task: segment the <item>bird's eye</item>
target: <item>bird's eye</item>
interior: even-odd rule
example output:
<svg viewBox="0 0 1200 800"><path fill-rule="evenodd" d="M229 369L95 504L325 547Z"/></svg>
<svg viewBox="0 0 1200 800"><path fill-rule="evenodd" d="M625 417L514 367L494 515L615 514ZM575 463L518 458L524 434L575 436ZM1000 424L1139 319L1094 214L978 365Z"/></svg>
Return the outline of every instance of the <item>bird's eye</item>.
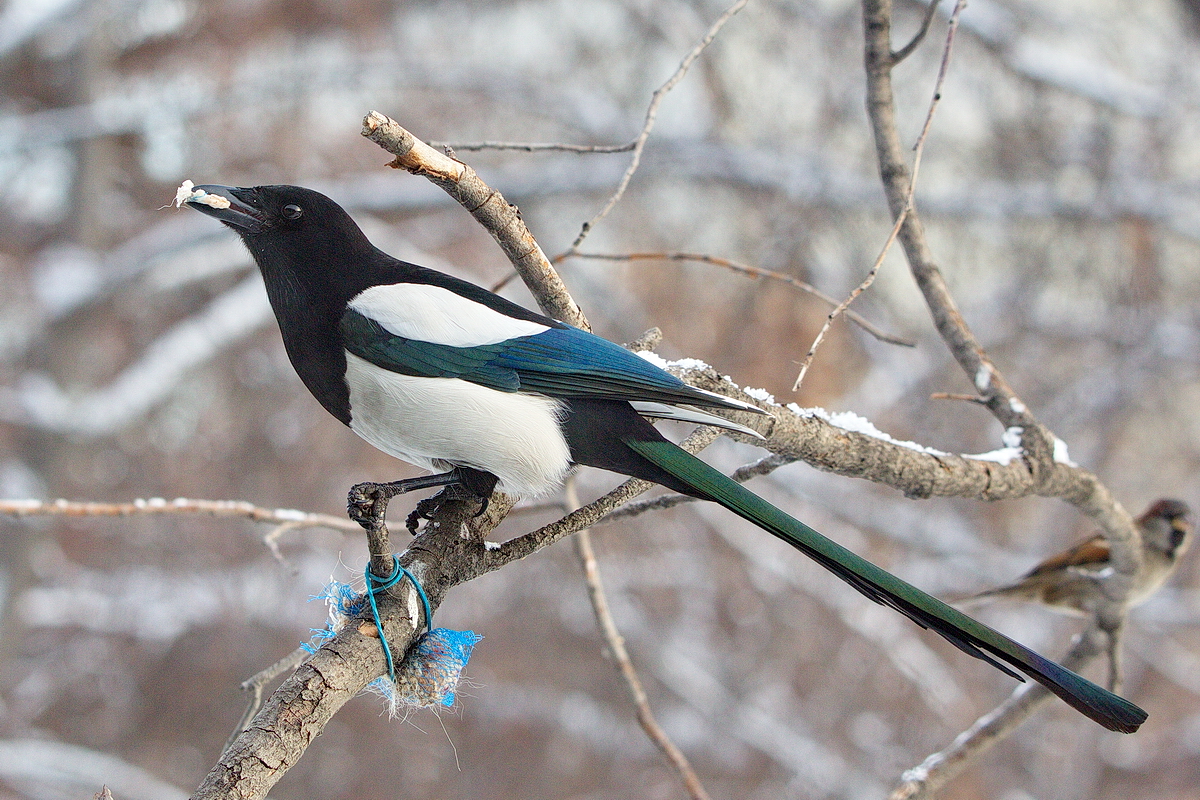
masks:
<svg viewBox="0 0 1200 800"><path fill-rule="evenodd" d="M300 206L293 204L288 204L282 208L282 216L290 220L295 220L300 218L303 214L303 210Z"/></svg>

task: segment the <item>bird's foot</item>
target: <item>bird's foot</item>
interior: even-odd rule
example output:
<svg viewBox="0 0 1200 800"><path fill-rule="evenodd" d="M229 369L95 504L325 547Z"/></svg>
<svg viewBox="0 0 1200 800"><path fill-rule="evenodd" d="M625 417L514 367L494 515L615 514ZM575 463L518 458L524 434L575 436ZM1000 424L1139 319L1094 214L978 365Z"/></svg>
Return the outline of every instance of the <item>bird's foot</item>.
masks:
<svg viewBox="0 0 1200 800"><path fill-rule="evenodd" d="M347 511L349 518L369 530L382 526L389 500L397 495L421 489L454 484L460 482L454 471L446 473L385 483L366 482L357 484L351 488L348 494Z"/></svg>
<svg viewBox="0 0 1200 800"><path fill-rule="evenodd" d="M351 520L368 530L375 528L382 524L385 515L387 504L393 494L389 493L387 489L389 485L370 482L355 484L349 491L347 501L347 514Z"/></svg>
<svg viewBox="0 0 1200 800"><path fill-rule="evenodd" d="M412 512L407 516L405 524L410 534L415 536L422 520L430 520L446 499L445 495L451 491L447 488L432 497L423 499L418 502Z"/></svg>
<svg viewBox="0 0 1200 800"><path fill-rule="evenodd" d="M481 501L480 515L485 512L498 479L489 473L466 467L458 467L446 473L385 483L363 482L352 487L348 495L347 511L349 518L368 531L377 529L383 525L388 503L394 496L416 490L441 486L445 488L435 496L420 501L406 519L406 527L414 536L422 519L429 519L446 501L475 498Z"/></svg>
<svg viewBox="0 0 1200 800"><path fill-rule="evenodd" d="M473 499L480 501L480 508L474 516L482 516L488 509L491 495L499 479L492 474L459 466L449 474L458 474L458 480L449 484L435 496L421 500L406 519L406 526L410 533L415 535L422 520L429 520L446 502Z"/></svg>

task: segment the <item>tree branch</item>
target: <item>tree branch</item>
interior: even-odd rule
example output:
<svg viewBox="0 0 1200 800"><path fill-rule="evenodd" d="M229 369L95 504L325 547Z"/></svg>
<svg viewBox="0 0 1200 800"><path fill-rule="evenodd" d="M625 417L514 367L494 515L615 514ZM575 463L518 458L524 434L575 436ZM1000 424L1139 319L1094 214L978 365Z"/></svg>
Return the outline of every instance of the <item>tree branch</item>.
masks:
<svg viewBox="0 0 1200 800"><path fill-rule="evenodd" d="M898 60L891 47L892 0L863 0L868 115L872 126L881 176L889 206L899 228L899 238L915 280L924 297L937 330L979 394L981 403L1007 428L1021 433L1021 476L1043 496L1059 497L1073 504L1099 524L1111 546L1113 573L1103 582L1111 601L1092 619L1092 628L1099 628L1103 620L1121 618L1122 602L1142 561L1141 542L1132 519L1095 475L1075 466L1059 454L1059 441L1046 426L1039 422L996 367L960 313L928 245L923 226L912 201L916 165L911 173L905 160L896 123L891 73ZM941 768L947 781L992 742L1007 735L1042 701L1040 687L1024 690L984 718L955 741L953 759L937 753L929 758L955 766ZM998 500L995 484L988 484L978 496ZM964 3L959 0L952 15L951 36L954 22ZM949 45L941 63L944 75ZM911 796L897 792L894 798Z"/></svg>
<svg viewBox="0 0 1200 800"><path fill-rule="evenodd" d="M0 514L16 516L118 517L148 515L198 514L219 517L236 517L290 527L322 527L345 531L359 531L359 526L347 519L330 515L290 509L268 509L243 501L177 498L169 501L162 498L149 498L125 503L79 502L62 499L47 501L21 499L17 500L0 500Z"/></svg>
<svg viewBox="0 0 1200 800"><path fill-rule="evenodd" d="M585 259L615 261L640 261L647 260L690 261L715 265L752 278L764 278L786 283L819 299L831 306L838 307L839 301L806 282L786 274L720 257L705 254L673 252L609 254L575 252L570 257ZM914 342L883 331L857 312L846 310L846 316L875 338L884 342L906 347L916 347Z"/></svg>
<svg viewBox="0 0 1200 800"><path fill-rule="evenodd" d="M972 381L985 406L1007 428L1021 428L1024 458L1032 475L1057 469L1055 455L1057 437L1036 419L987 354L960 313L928 245L921 219L914 207L905 212L911 192L911 179L896 125L890 72L895 63L890 48L891 0L864 0L865 60L867 79L867 103L884 189L894 217L905 216L898 235L915 280L924 297L937 330L960 365ZM1054 494L1069 500L1101 527L1112 546L1116 579L1127 582L1140 566L1141 555L1138 537L1132 519L1092 477L1082 482L1093 487L1093 492L1072 492L1072 497Z"/></svg>
<svg viewBox="0 0 1200 800"><path fill-rule="evenodd" d="M922 130L916 142L911 177L904 195L903 204L899 212L895 214L894 224L876 260L861 283L839 304L830 312L801 363L801 367L792 388L794 392L799 389L821 343L836 318L847 310L852 302L872 285L887 255L910 215L914 213L914 196L917 178L927 136L936 110L941 98L941 91L947 72L958 18L966 0L958 0L952 13L942 60L932 97ZM892 64L898 63L904 57L889 53ZM922 38L930 20L927 16L925 27L918 36Z"/></svg>
<svg viewBox="0 0 1200 800"><path fill-rule="evenodd" d="M483 182L468 165L427 145L393 120L376 111L372 111L364 118L362 134L395 156L389 166L427 177L465 207L495 239L530 289L539 305L548 316L589 330L583 315L523 220L518 209L506 201L500 193Z"/></svg>
<svg viewBox="0 0 1200 800"><path fill-rule="evenodd" d="M599 627L636 710L636 717L645 734L661 752L679 776L691 800L709 800L709 796L688 760L662 728L652 711L647 694L625 646L625 641L612 616L588 528L578 532L574 538L577 554L582 565L590 603ZM573 480L569 480L566 488L567 502L572 510L579 507Z"/></svg>

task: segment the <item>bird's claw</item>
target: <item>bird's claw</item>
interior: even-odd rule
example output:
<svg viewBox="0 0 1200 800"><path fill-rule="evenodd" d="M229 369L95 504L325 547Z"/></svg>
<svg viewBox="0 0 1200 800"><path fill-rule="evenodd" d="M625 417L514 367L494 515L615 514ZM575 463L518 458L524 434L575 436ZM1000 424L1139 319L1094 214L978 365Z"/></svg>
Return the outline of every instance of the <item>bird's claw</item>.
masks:
<svg viewBox="0 0 1200 800"><path fill-rule="evenodd" d="M378 526L382 521L390 495L381 492L379 484L367 482L354 485L349 491L347 499L347 513L349 518L364 528L370 529Z"/></svg>
<svg viewBox="0 0 1200 800"><path fill-rule="evenodd" d="M483 515L489 507L490 495L480 497L470 490L458 485L450 485L436 495L419 501L406 519L406 527L412 535L416 535L421 520L430 520L445 502L452 500L478 499L481 505L478 511L473 516L477 518Z"/></svg>

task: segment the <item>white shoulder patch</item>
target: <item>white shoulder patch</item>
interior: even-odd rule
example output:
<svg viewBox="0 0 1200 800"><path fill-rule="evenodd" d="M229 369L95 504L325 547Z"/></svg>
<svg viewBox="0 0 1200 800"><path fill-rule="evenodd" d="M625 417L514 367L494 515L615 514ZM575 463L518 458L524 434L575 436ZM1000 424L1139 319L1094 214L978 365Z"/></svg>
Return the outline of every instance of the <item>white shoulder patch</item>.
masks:
<svg viewBox="0 0 1200 800"><path fill-rule="evenodd" d="M547 326L534 322L512 318L443 288L424 284L398 283L368 288L353 298L347 306L359 313L376 321L390 332L405 338L457 347L468 347L498 343L512 338L534 335L548 330Z"/></svg>

